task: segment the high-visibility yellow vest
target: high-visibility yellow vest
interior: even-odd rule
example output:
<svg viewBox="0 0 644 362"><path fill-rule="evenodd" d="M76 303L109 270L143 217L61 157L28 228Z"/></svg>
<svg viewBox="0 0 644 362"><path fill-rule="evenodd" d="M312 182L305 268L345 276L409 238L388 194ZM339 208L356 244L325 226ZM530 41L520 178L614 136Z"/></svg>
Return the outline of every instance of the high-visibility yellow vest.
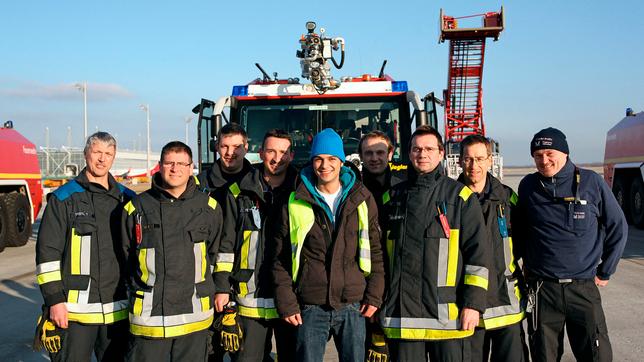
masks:
<svg viewBox="0 0 644 362"><path fill-rule="evenodd" d="M300 256L305 238L315 222L315 217L312 207L308 202L301 200L295 198L295 192L292 192L289 198L288 206L290 239L292 254L292 278L294 282L296 281L300 264ZM369 233L368 206L364 200L357 208L358 216L358 237L359 267L365 276L369 276L371 272L371 251Z"/></svg>

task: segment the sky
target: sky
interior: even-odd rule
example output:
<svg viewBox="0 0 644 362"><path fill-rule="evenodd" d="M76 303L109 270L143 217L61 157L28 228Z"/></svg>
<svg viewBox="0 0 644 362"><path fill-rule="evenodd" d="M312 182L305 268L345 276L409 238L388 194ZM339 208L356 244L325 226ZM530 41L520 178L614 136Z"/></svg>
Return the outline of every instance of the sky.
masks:
<svg viewBox="0 0 644 362"><path fill-rule="evenodd" d="M506 165L530 165L529 143L535 132L551 125L567 134L573 160L579 163L602 162L606 132L623 117L627 107L644 112L643 20L644 2L635 0L607 2L595 1L485 1L467 0L433 1L242 1L20 1L0 2L0 121L13 120L16 128L38 146L46 146L46 127L51 148L67 144L70 127L73 147L83 145L83 96L74 84L87 82L88 133L104 129L117 137L120 149L145 149L146 115L139 105L150 105L152 151L157 151L170 140L185 140L186 121L201 98L215 99L230 94L233 86L245 84L261 75L253 64L258 61L269 73L278 72L280 78L300 77L299 61L294 55L306 21L312 20L326 29L326 36L342 36L346 42L345 67L333 71L335 78L346 75L377 74L384 59L388 60L386 72L396 80L407 80L410 89L422 95L433 91L440 95L447 84L448 43L439 44L439 9L455 17L505 9L506 28L497 42L487 42L483 84L483 111L487 135L499 141ZM196 146L196 118L189 123L189 145Z"/></svg>

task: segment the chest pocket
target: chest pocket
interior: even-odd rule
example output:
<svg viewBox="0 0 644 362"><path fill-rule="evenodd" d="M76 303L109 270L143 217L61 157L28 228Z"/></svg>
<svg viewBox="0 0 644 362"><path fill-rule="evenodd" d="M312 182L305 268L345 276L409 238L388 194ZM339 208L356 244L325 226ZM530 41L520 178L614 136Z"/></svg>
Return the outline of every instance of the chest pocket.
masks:
<svg viewBox="0 0 644 362"><path fill-rule="evenodd" d="M580 235L591 229L596 227L597 222L596 221L598 215L597 208L592 204L571 203L568 207L568 224L576 234Z"/></svg>
<svg viewBox="0 0 644 362"><path fill-rule="evenodd" d="M161 224L161 220L158 212L153 211L148 213L140 213L135 216L135 223L137 223L141 226L136 226L135 227L140 227L141 231L141 242L136 246L140 249L145 248L153 248L157 245L160 245L162 235Z"/></svg>

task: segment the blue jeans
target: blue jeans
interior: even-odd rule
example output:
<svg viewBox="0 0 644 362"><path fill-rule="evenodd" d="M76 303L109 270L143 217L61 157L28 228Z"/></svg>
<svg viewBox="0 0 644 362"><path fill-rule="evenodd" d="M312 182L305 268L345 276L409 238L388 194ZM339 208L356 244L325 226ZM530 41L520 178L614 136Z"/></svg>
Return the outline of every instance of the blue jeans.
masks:
<svg viewBox="0 0 644 362"><path fill-rule="evenodd" d="M360 304L354 303L345 306L339 310L335 310L316 305L304 305L301 309L301 315L303 324L298 327L296 341L296 360L304 362L323 362L327 342L332 335L338 352L339 360L345 362L364 361L364 346L366 333L365 320L359 312Z"/></svg>

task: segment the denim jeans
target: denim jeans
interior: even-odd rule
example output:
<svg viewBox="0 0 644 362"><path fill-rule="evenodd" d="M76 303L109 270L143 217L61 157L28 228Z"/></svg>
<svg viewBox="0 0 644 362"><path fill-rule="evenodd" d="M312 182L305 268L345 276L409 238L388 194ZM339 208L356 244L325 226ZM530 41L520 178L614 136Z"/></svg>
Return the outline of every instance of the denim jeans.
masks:
<svg viewBox="0 0 644 362"><path fill-rule="evenodd" d="M364 361L364 344L366 332L365 320L359 312L360 303L353 303L336 310L316 305L304 305L301 309L301 315L303 324L298 327L296 342L296 357L298 361L307 362L323 362L327 342L332 335L340 361L345 362Z"/></svg>

